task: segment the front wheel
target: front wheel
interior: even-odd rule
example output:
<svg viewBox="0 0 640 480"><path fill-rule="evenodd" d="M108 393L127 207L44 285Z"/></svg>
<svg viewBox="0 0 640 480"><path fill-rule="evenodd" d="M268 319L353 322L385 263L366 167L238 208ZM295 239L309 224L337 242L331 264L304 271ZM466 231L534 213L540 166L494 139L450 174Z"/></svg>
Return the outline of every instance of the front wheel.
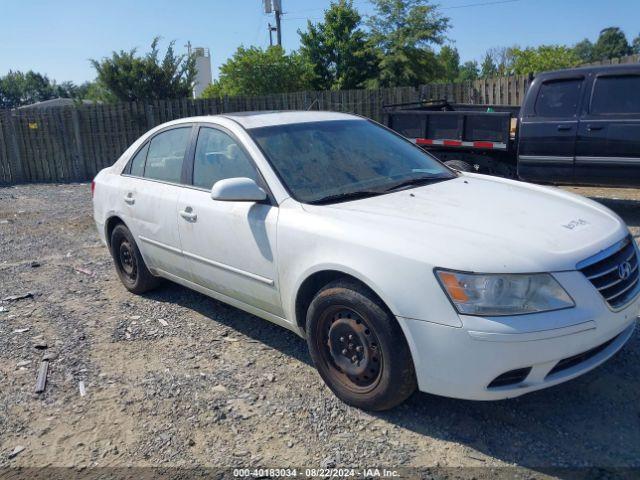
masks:
<svg viewBox="0 0 640 480"><path fill-rule="evenodd" d="M413 364L406 340L396 320L373 293L366 288L354 282L339 280L326 286L315 296L308 310L306 326L308 347L314 363L324 381L337 396L348 404L364 409L377 411L392 408L407 399L417 389Z"/></svg>

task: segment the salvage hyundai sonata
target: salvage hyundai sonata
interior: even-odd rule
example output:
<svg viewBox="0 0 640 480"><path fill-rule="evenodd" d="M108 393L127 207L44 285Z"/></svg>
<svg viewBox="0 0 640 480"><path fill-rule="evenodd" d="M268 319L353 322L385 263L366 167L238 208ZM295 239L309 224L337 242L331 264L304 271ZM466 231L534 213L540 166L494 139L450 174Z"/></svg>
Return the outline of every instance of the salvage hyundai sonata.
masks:
<svg viewBox="0 0 640 480"><path fill-rule="evenodd" d="M638 249L621 218L593 201L552 188L451 170L404 138L370 120L346 114L323 112L257 112L181 119L161 125L137 140L114 165L101 171L94 180L94 214L99 234L110 250L121 282L132 292L141 293L156 287L163 277L285 327L306 338L312 360L329 388L345 402L365 409L383 410L402 402L416 390L465 399L490 400L514 397L569 380L596 367L617 352L632 335L640 304Z"/></svg>

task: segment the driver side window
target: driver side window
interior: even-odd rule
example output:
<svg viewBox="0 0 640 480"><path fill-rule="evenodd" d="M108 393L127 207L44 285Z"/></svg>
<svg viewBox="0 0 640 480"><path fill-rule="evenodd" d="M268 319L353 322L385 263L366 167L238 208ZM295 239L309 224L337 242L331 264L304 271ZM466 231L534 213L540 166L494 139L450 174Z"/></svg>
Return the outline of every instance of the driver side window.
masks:
<svg viewBox="0 0 640 480"><path fill-rule="evenodd" d="M196 147L193 171L193 185L210 190L217 181L229 178L246 177L258 181L258 175L250 160L234 139L224 132L213 128L202 127L199 131Z"/></svg>

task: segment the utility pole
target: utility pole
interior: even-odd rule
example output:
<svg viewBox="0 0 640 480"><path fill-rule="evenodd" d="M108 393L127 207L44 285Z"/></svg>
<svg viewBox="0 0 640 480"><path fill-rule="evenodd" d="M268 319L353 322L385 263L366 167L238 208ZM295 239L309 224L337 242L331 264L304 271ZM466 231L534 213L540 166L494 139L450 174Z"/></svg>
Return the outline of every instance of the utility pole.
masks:
<svg viewBox="0 0 640 480"><path fill-rule="evenodd" d="M278 46L282 46L281 25L281 0L273 0L274 7L274 11L276 23L277 35L277 42Z"/></svg>
<svg viewBox="0 0 640 480"><path fill-rule="evenodd" d="M273 45L272 34L273 30L277 32L277 45L282 46L281 24L281 20L282 8L281 0L263 0L266 14L274 13L276 24L274 28L269 22L270 45Z"/></svg>

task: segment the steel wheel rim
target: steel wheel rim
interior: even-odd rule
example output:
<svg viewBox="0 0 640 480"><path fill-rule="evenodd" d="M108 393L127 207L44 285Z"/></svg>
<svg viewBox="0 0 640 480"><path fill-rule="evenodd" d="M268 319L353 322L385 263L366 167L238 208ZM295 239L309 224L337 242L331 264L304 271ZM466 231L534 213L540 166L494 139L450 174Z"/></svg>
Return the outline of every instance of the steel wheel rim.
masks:
<svg viewBox="0 0 640 480"><path fill-rule="evenodd" d="M131 244L125 240L120 243L118 255L119 255L119 261L121 269L126 276L131 280L135 280L137 273L137 264L135 255Z"/></svg>
<svg viewBox="0 0 640 480"><path fill-rule="evenodd" d="M319 319L320 331L319 339L321 356L331 376L347 389L355 393L367 393L374 389L378 384L382 375L383 367L383 356L378 339L366 318L351 307L343 306L333 306L324 311Z"/></svg>

